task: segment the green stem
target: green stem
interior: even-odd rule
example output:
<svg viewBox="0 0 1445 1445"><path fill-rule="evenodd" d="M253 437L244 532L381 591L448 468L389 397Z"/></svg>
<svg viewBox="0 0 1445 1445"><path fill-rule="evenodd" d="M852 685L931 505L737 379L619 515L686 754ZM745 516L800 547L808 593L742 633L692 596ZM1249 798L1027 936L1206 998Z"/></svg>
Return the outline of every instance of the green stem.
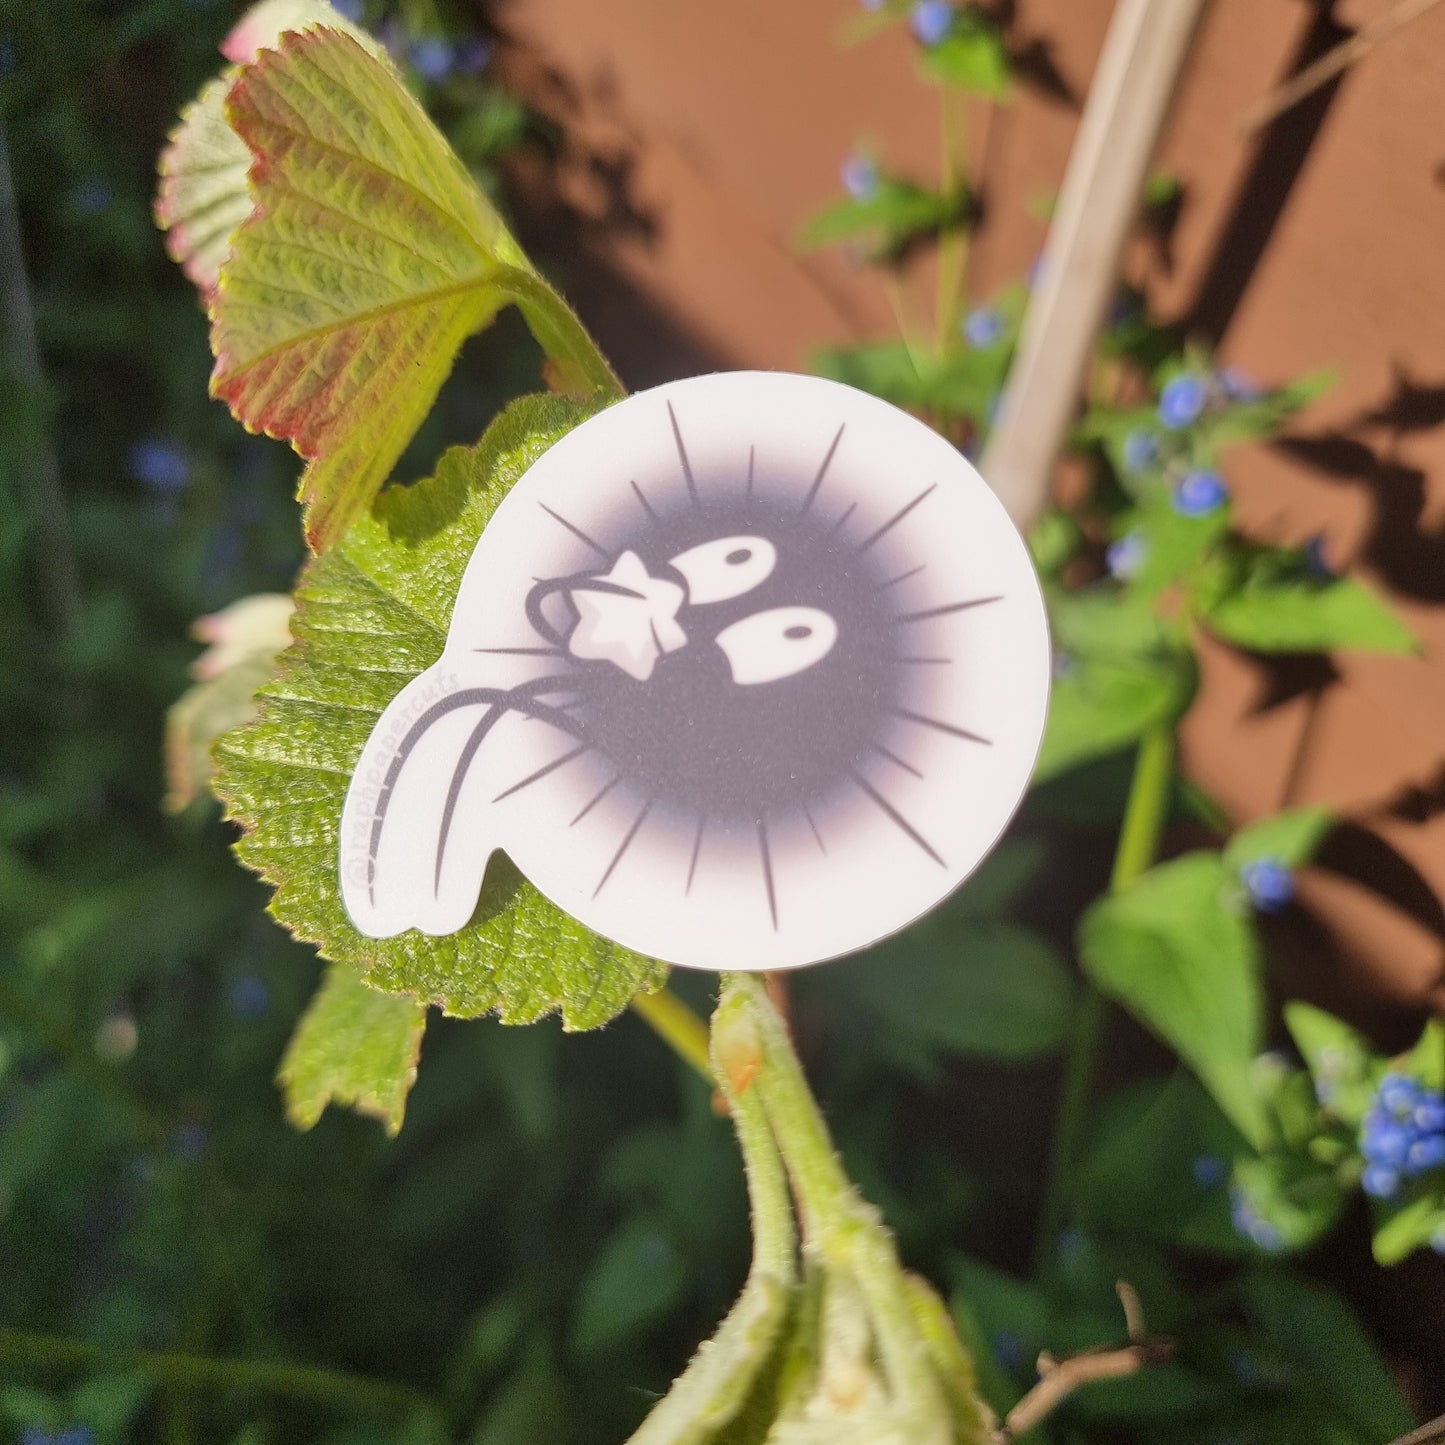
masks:
<svg viewBox="0 0 1445 1445"><path fill-rule="evenodd" d="M420 1410L435 1411L435 1406L423 1395L403 1385L374 1380L324 1368L277 1361L231 1359L111 1347L57 1335L8 1329L0 1330L0 1361L25 1367L77 1371L97 1369L138 1371L172 1391L201 1388L236 1389L305 1400L347 1413L367 1411L391 1414Z"/></svg>
<svg viewBox="0 0 1445 1445"><path fill-rule="evenodd" d="M699 1016L671 990L665 987L654 993L640 993L631 1000L631 1007L682 1059L692 1067L711 1085L715 1082L709 1049L708 1027Z"/></svg>
<svg viewBox="0 0 1445 1445"><path fill-rule="evenodd" d="M613 399L619 399L626 395L626 390L609 363L570 306L536 272L510 266L502 283L517 301L532 332L557 374L552 382L558 389L586 393L596 392Z"/></svg>
<svg viewBox="0 0 1445 1445"><path fill-rule="evenodd" d="M940 235L937 258L938 274L938 297L934 344L940 357L945 356L953 343L960 310L968 259L969 241L966 219L961 218L955 223L946 224ZM944 197L954 197L964 185L966 100L946 85L940 87L940 108L943 160L941 186Z"/></svg>
<svg viewBox="0 0 1445 1445"><path fill-rule="evenodd" d="M1064 1220L1066 1183L1079 1151L1088 1116L1107 1013L1107 1001L1087 980L1075 1012L1068 1044L1060 1102L1036 1236L1035 1266L1042 1274L1052 1256ZM1156 725L1141 741L1111 875L1110 892L1122 891L1154 863L1168 809L1175 752L1174 720Z"/></svg>
<svg viewBox="0 0 1445 1445"><path fill-rule="evenodd" d="M825 1269L852 1276L866 1305L891 1395L904 1406L917 1445L949 1438L942 1433L951 1411L918 1324L892 1238L875 1211L854 1190L835 1151L822 1116L806 1082L786 1028L768 996L764 982L755 974L726 974L719 1012L726 1008L747 1019L756 1036L757 1073L750 1087L759 1095L796 1196L806 1252L819 1259Z"/></svg>
<svg viewBox="0 0 1445 1445"><path fill-rule="evenodd" d="M751 1078L731 1076L739 1056L758 1058L758 1039L746 999L736 994L721 999L713 1018L711 1039L714 1079L727 1101L743 1157L753 1228L753 1272L761 1272L792 1284L796 1278L796 1233L786 1173L759 1094Z"/></svg>

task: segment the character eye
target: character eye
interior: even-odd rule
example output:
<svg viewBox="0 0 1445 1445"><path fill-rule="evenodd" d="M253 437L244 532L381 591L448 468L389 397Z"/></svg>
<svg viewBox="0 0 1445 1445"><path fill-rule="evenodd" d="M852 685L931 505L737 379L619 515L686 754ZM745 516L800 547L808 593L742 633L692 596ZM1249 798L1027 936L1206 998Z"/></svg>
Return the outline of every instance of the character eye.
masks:
<svg viewBox="0 0 1445 1445"><path fill-rule="evenodd" d="M776 549L772 543L759 536L744 535L722 538L695 546L670 559L670 565L683 575L688 585L688 600L691 605L702 605L729 600L742 595L761 584L774 570L777 560Z"/></svg>
<svg viewBox="0 0 1445 1445"><path fill-rule="evenodd" d="M728 659L733 681L740 685L762 684L795 675L818 663L833 647L838 637L838 626L831 616L814 607L788 606L756 613L723 629L715 640Z"/></svg>

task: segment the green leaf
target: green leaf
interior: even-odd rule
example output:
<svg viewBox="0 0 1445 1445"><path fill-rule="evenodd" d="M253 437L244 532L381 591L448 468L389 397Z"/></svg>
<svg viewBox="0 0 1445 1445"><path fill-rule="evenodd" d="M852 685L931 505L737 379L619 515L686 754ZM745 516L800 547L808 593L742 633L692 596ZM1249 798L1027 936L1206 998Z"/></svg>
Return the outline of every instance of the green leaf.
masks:
<svg viewBox="0 0 1445 1445"><path fill-rule="evenodd" d="M287 34L243 71L228 95L227 118L256 159L250 175L255 212L235 235L212 305L213 390L248 428L287 440L309 462L301 484L309 543L318 552L331 545L368 507L433 403L463 341L511 301L519 303L564 388L620 393L615 379L564 303L536 275L494 208L389 64L336 29Z"/></svg>
<svg viewBox="0 0 1445 1445"><path fill-rule="evenodd" d="M234 65L208 83L184 110L158 162L159 182L155 206L156 223L166 232L166 250L198 288L209 293L215 286L233 234L253 211L248 179L252 158L247 146L226 121L225 101L240 70ZM221 46L228 58L239 63L250 62L260 49L273 46L283 33L319 23L346 32L374 54L381 54L381 45L323 0L265 0L248 10Z"/></svg>
<svg viewBox="0 0 1445 1445"><path fill-rule="evenodd" d="M1262 1047L1264 1002L1259 975L1258 945L1248 916L1218 853L1200 851L1156 867L1122 891L1103 898L1090 909L1080 925L1080 948L1085 969L1096 983L1161 1036L1200 1077L1230 1119L1250 1141L1259 1144L1265 1132L1265 1113L1249 1082L1250 1063Z"/></svg>
<svg viewBox="0 0 1445 1445"><path fill-rule="evenodd" d="M340 898L337 858L338 825L352 768L381 712L398 690L440 656L460 578L480 532L508 489L551 443L598 408L559 398L531 397L512 404L475 448L451 450L431 480L387 493L332 551L313 561L302 575L293 630L298 642L282 656L279 675L261 691L260 716L216 744L217 790L246 833L237 846L241 858L278 888L271 910L295 935L318 945L325 956L360 968L375 986L411 995L465 1017L497 1009L505 1022L531 1022L559 1008L567 1029L595 1027L611 1019L639 990L660 987L667 969L595 936L544 898L501 856L490 865L478 910L466 930L441 938L410 932L384 942L365 938L350 924Z"/></svg>
<svg viewBox="0 0 1445 1445"><path fill-rule="evenodd" d="M339 1103L380 1120L392 1136L400 1132L407 1096L415 1077L425 1019L425 1006L415 999L387 994L365 983L351 966L333 964L292 1035L278 1073L291 1123L303 1130L314 1127L328 1103Z"/></svg>
<svg viewBox="0 0 1445 1445"><path fill-rule="evenodd" d="M1303 653L1353 649L1404 655L1418 650L1417 641L1386 603L1357 581L1345 578L1322 582L1297 578L1275 581L1251 579L1213 604L1206 615L1207 626L1224 640L1251 651Z"/></svg>
<svg viewBox="0 0 1445 1445"><path fill-rule="evenodd" d="M1416 1077L1428 1088L1436 1090L1445 1090L1445 1021L1436 1016L1427 1023L1418 1042L1402 1062L1404 1072Z"/></svg>
<svg viewBox="0 0 1445 1445"><path fill-rule="evenodd" d="M1437 1242L1445 1238L1445 1189L1436 1181L1416 1181L1408 1188L1404 1198L1377 1209L1378 1222L1373 1233L1372 1250L1376 1261L1383 1266L1394 1266L1419 1248L1437 1247Z"/></svg>
<svg viewBox="0 0 1445 1445"><path fill-rule="evenodd" d="M1357 1127L1370 1107L1375 1090L1373 1054L1366 1040L1352 1028L1333 1016L1304 1002L1294 1001L1283 1006L1284 1021L1311 1074L1317 1095L1323 1107L1349 1125Z"/></svg>
<svg viewBox="0 0 1445 1445"><path fill-rule="evenodd" d="M1339 1296L1322 1286L1283 1271L1257 1271L1245 1280L1245 1295L1251 1315L1295 1373L1297 1392L1341 1422L1349 1422L1366 1441L1389 1441L1413 1429L1413 1419L1388 1370L1357 1319Z"/></svg>
<svg viewBox="0 0 1445 1445"><path fill-rule="evenodd" d="M803 248L814 249L857 238L866 240L873 260L899 257L913 242L961 223L969 214L972 203L969 193L963 189L948 193L934 191L896 177L882 176L875 191L863 198L846 198L825 209L805 226L799 239Z"/></svg>
<svg viewBox="0 0 1445 1445"><path fill-rule="evenodd" d="M1140 599L1152 599L1172 586L1185 581L1229 529L1230 508L1226 505L1202 516L1185 515L1175 510L1170 488L1161 486L1147 492L1141 505L1122 525L1121 532L1137 531L1144 543L1142 560L1127 584L1130 593Z"/></svg>
<svg viewBox="0 0 1445 1445"><path fill-rule="evenodd" d="M1266 859L1276 860L1289 869L1296 869L1309 863L1335 824L1335 816L1331 809L1319 806L1283 812L1252 823L1238 830L1230 839L1224 850L1225 863L1236 870L1251 862Z"/></svg>
<svg viewBox="0 0 1445 1445"><path fill-rule="evenodd" d="M1239 1159L1234 1170L1235 1185L1251 1211L1276 1233L1271 1248L1292 1251L1306 1249L1324 1235L1341 1218L1347 1198L1335 1172L1306 1156L1273 1152L1260 1157Z"/></svg>
<svg viewBox="0 0 1445 1445"><path fill-rule="evenodd" d="M1193 1076L1180 1069L1165 1081L1150 1080L1109 1101L1100 1119L1096 1140L1077 1168L1073 1191L1078 1222L1123 1235L1140 1235L1217 1253L1243 1252L1247 1247L1232 1225L1227 1183L1232 1161L1246 1149L1244 1140Z"/></svg>
<svg viewBox="0 0 1445 1445"><path fill-rule="evenodd" d="M1235 402L1216 414L1207 415L1198 428L1200 438L1209 446L1217 448L1238 442L1263 440L1278 434L1293 415L1330 390L1338 379L1338 372L1323 369L1287 386L1254 398Z"/></svg>
<svg viewBox="0 0 1445 1445"><path fill-rule="evenodd" d="M1007 51L998 32L985 23L956 23L954 31L936 45L923 49L919 58L920 69L927 78L999 101L1009 99L1012 70Z"/></svg>
<svg viewBox="0 0 1445 1445"><path fill-rule="evenodd" d="M1193 672L1187 660L1082 658L1068 662L1051 690L1048 723L1033 782L1039 784L1082 763L1128 747L1157 723L1179 717L1193 694Z"/></svg>
<svg viewBox="0 0 1445 1445"><path fill-rule="evenodd" d="M1058 1048L1066 1036L1075 998L1073 980L1056 951L1042 936L1024 928L979 917L966 906L966 887L957 899L906 931L854 960L837 963L829 970L826 984L880 1017L911 1056L921 1055L922 1069L932 1073L929 1056L935 1051L965 1056L1010 1060L1033 1058Z"/></svg>
<svg viewBox="0 0 1445 1445"><path fill-rule="evenodd" d="M655 1220L640 1216L624 1223L604 1244L582 1280L573 1308L570 1341L572 1349L580 1355L594 1355L621 1344L667 1314L688 1289L688 1273L682 1254Z"/></svg>
<svg viewBox="0 0 1445 1445"><path fill-rule="evenodd" d="M1127 747L1159 722L1179 717L1187 706L1195 685L1192 658L1173 644L1159 619L1143 599L1108 586L1075 591L1049 589L1048 599L1051 624L1059 661L1051 694L1049 719L1034 782L1040 783L1080 764Z"/></svg>

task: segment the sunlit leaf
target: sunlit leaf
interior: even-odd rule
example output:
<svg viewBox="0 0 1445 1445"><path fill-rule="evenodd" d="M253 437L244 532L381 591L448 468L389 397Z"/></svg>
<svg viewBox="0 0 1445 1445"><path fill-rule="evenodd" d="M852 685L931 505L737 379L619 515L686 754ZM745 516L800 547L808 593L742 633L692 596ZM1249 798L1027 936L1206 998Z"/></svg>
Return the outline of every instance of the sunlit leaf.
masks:
<svg viewBox="0 0 1445 1445"><path fill-rule="evenodd" d="M317 23L344 31L375 54L382 53L379 44L323 0L264 0L247 11L222 44L222 52L235 64L207 84L185 109L160 158L155 217L166 234L167 251L203 293L214 289L234 232L253 210L248 180L252 157L244 141L232 129L225 116L226 97L239 73L238 65L250 62L262 48L274 45L283 33Z"/></svg>
<svg viewBox="0 0 1445 1445"><path fill-rule="evenodd" d="M1250 651L1296 653L1359 650L1404 654L1418 650L1414 637L1385 602L1359 582L1347 577L1321 582L1300 578L1290 580L1249 582L1216 602L1207 613L1207 626L1225 640Z"/></svg>
<svg viewBox="0 0 1445 1445"><path fill-rule="evenodd" d="M1317 806L1290 810L1264 818L1240 828L1231 838L1223 851L1227 865L1238 868L1256 860L1271 859L1290 869L1302 867L1309 863L1334 825L1335 815L1330 808Z"/></svg>
<svg viewBox="0 0 1445 1445"><path fill-rule="evenodd" d="M393 1136L401 1129L407 1095L414 1081L425 1022L425 1006L411 998L384 993L364 982L354 968L333 963L289 1041L278 1075L290 1120L300 1129L312 1128L330 1102L348 1106L379 1119Z"/></svg>
<svg viewBox="0 0 1445 1445"><path fill-rule="evenodd" d="M1244 1137L1258 1143L1266 1130L1263 1106L1250 1084L1250 1065L1263 1044L1264 1004L1256 937L1219 854L1200 851L1154 868L1124 890L1099 900L1082 919L1079 937L1083 964L1093 980L1163 1038L1191 1066Z"/></svg>
<svg viewBox="0 0 1445 1445"><path fill-rule="evenodd" d="M501 856L493 860L473 922L458 933L439 938L412 931L385 941L357 934L341 902L337 858L339 821L350 774L375 723L395 692L440 656L461 575L483 526L511 485L557 438L596 409L567 400L532 397L516 403L494 424L478 447L449 451L432 480L388 493L336 548L313 561L301 578L293 630L298 642L282 656L279 674L262 691L260 716L216 744L217 791L246 831L237 850L278 889L271 910L295 935L317 944L325 956L363 970L370 982L468 1017L496 1009L507 1022L529 1022L559 1009L568 1028L596 1027L614 1016L639 989L657 987L666 968L597 937L542 897Z"/></svg>
<svg viewBox="0 0 1445 1445"><path fill-rule="evenodd" d="M290 32L243 71L228 95L227 118L255 157L250 179L256 210L236 234L212 303L213 390L249 428L288 440L309 461L301 486L308 540L316 551L330 545L369 505L435 400L463 340L510 302L518 302L548 357L559 388L617 393L617 383L561 299L536 275L494 208L390 65L336 29Z"/></svg>

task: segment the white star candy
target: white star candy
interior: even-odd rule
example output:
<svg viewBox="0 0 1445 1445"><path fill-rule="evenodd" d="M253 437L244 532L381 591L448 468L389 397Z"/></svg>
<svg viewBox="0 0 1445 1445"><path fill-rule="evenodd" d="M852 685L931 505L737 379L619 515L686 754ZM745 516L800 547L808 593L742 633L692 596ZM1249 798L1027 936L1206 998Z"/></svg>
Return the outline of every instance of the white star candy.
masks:
<svg viewBox="0 0 1445 1445"><path fill-rule="evenodd" d="M686 644L686 634L675 618L686 596L682 586L664 579L651 577L639 557L630 550L620 554L610 572L593 579L626 589L633 595L589 589L585 582L571 591L571 599L580 617L567 643L574 658L609 661L640 682L649 680L660 653L674 651Z"/></svg>

